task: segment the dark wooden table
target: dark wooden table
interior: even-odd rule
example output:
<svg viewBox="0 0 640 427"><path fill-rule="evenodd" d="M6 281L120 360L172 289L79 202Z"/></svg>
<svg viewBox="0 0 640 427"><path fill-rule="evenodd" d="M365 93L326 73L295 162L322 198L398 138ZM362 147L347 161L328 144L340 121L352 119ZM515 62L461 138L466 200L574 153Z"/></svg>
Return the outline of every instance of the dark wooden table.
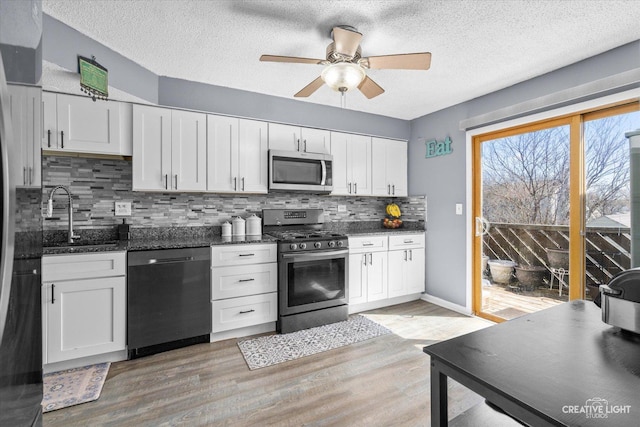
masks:
<svg viewBox="0 0 640 427"><path fill-rule="evenodd" d="M440 343L425 347L423 351L431 356L431 412L432 426L446 426L448 418L447 389L447 376L484 397L518 420L533 426L640 426L640 336L606 325L601 319L601 310L590 301L572 301Z"/></svg>

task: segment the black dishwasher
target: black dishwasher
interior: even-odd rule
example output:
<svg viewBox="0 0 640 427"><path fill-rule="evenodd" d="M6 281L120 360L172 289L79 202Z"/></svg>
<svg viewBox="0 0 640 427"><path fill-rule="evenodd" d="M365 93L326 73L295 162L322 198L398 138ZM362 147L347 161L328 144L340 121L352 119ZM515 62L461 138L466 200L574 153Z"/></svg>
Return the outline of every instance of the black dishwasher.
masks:
<svg viewBox="0 0 640 427"><path fill-rule="evenodd" d="M211 297L210 293L211 257L209 247L197 248L173 249L128 252L127 298L127 339L129 358L139 357L202 342L208 342L211 331Z"/></svg>

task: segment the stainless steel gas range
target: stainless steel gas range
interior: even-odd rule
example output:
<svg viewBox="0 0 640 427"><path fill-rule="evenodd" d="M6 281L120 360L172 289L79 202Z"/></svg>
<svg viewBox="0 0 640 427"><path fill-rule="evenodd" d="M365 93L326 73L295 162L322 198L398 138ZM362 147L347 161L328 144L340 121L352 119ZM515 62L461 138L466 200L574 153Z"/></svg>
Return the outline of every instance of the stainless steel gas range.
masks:
<svg viewBox="0 0 640 427"><path fill-rule="evenodd" d="M278 316L277 329L281 334L345 320L348 316L348 236L323 229L324 221L324 214L322 209L265 209L263 213L263 232L278 239Z"/></svg>

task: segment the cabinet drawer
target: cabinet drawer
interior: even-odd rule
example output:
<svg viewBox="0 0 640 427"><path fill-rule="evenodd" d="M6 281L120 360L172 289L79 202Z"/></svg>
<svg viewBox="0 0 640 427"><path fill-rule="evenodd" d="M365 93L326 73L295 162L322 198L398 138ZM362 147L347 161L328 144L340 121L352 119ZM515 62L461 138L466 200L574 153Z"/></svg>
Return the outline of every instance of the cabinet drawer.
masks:
<svg viewBox="0 0 640 427"><path fill-rule="evenodd" d="M389 250L402 249L421 248L425 248L425 236L424 232L419 234L403 234L393 235L389 236Z"/></svg>
<svg viewBox="0 0 640 427"><path fill-rule="evenodd" d="M240 328L276 321L277 315L277 292L272 293L215 301L212 302L212 325L213 333Z"/></svg>
<svg viewBox="0 0 640 427"><path fill-rule="evenodd" d="M217 300L273 292L277 292L277 263L267 263L244 266L237 266L217 267L212 269L212 299Z"/></svg>
<svg viewBox="0 0 640 427"><path fill-rule="evenodd" d="M274 242L273 244L224 245L216 246L212 246L212 252L211 261L213 267L241 265L277 262L277 246Z"/></svg>
<svg viewBox="0 0 640 427"><path fill-rule="evenodd" d="M375 235L373 236L365 236L349 237L349 249L351 253L369 252L376 251L383 251L387 249L388 240L386 235Z"/></svg>
<svg viewBox="0 0 640 427"><path fill-rule="evenodd" d="M120 276L125 275L126 269L126 253L122 251L120 252L106 252L85 254L61 255L48 255L42 257L42 281L47 282L63 280L85 279L92 278Z"/></svg>

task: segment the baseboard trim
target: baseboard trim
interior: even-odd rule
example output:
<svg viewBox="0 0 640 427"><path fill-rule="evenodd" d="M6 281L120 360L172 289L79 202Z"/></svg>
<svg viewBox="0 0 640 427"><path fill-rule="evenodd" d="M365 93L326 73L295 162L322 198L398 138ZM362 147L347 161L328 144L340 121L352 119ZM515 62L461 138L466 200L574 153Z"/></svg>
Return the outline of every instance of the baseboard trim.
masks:
<svg viewBox="0 0 640 427"><path fill-rule="evenodd" d="M472 311L467 307L452 303L448 301L428 294L424 294L421 299L428 302L438 305L442 307L459 313L470 316L472 315Z"/></svg>
<svg viewBox="0 0 640 427"><path fill-rule="evenodd" d="M43 372L44 374L91 365L100 363L111 362L117 362L127 360L127 351L125 350L85 357L47 364L43 365Z"/></svg>
<svg viewBox="0 0 640 427"><path fill-rule="evenodd" d="M420 294L412 294L408 295L386 299L383 299L365 303L357 304L349 304L349 314L357 313L365 311L372 310L389 306L408 302L420 299Z"/></svg>

